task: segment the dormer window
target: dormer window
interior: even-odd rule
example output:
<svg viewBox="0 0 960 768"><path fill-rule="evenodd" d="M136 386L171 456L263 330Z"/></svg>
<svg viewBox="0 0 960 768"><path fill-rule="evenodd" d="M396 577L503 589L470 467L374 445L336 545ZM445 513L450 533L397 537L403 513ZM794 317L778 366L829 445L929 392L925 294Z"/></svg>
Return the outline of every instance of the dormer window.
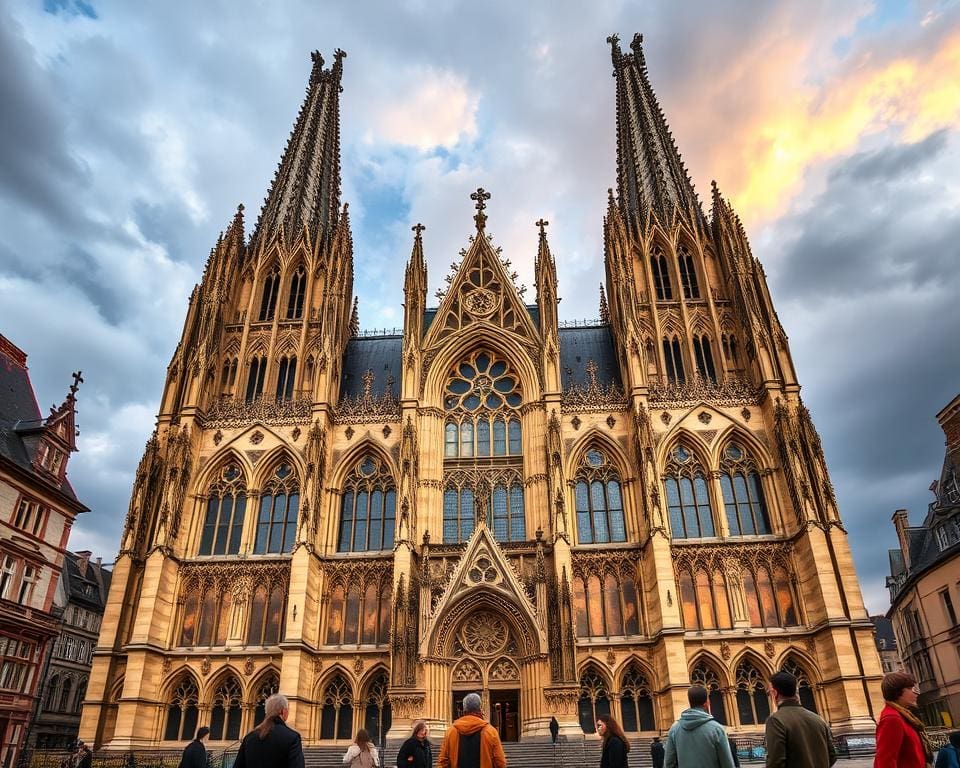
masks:
<svg viewBox="0 0 960 768"><path fill-rule="evenodd" d="M63 452L45 441L40 444L38 451L38 463L40 467L55 475L59 475L61 469L63 465L64 457Z"/></svg>

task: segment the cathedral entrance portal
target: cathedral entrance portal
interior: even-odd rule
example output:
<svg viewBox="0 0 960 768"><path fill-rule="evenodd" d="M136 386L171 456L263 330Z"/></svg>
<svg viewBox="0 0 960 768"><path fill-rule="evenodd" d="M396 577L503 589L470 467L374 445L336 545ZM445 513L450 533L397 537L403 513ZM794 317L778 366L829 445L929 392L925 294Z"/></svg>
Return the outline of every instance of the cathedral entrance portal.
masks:
<svg viewBox="0 0 960 768"><path fill-rule="evenodd" d="M489 719L492 725L496 727L502 741L519 741L519 689L509 689L507 690L494 690L489 693L490 707Z"/></svg>

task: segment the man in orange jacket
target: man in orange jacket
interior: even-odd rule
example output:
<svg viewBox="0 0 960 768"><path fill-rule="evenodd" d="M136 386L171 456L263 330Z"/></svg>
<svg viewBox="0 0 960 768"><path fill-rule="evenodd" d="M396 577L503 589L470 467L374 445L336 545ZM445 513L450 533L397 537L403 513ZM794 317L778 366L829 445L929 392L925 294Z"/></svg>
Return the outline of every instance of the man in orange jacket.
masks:
<svg viewBox="0 0 960 768"><path fill-rule="evenodd" d="M497 730L483 718L481 699L477 693L470 693L463 700L463 716L456 720L445 734L438 760L438 768L506 768L507 764L506 757Z"/></svg>

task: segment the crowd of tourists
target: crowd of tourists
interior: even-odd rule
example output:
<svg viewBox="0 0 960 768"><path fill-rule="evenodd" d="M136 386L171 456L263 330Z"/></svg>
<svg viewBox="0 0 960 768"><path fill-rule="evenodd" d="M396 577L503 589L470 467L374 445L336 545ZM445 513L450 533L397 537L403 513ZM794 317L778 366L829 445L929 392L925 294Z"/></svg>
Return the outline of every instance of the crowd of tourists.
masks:
<svg viewBox="0 0 960 768"><path fill-rule="evenodd" d="M877 722L874 768L960 768L960 731L953 734L936 755L915 707L919 693L913 676L898 671L884 676L881 687L885 705ZM765 723L765 765L769 768L829 768L838 760L831 729L821 717L802 706L797 694L797 679L789 672L778 672L769 679L769 691L778 708ZM446 731L435 762L426 722L418 719L392 765L405 768L507 768L507 761L498 730L484 718L481 695L472 692L463 698L462 714ZM687 691L689 708L683 711L663 741L654 737L650 750L653 768L739 768L738 750L722 724L711 715L708 690L696 684ZM242 741L233 768L304 768L304 755L300 735L285 723L290 713L287 697L276 693L265 702L265 718ZM596 729L602 741L600 768L627 768L631 745L615 718L603 714L597 718ZM360 729L342 759L347 768L383 768L378 751L365 730ZM180 768L206 768L205 744L210 729L203 727L185 750ZM552 717L549 728L554 745L558 741L559 723Z"/></svg>

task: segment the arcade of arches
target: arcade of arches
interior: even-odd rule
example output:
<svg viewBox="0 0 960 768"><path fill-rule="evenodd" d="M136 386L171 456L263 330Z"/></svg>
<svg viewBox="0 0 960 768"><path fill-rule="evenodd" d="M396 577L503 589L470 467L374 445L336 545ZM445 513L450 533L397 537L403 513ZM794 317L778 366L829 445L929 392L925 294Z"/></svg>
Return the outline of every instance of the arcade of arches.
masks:
<svg viewBox="0 0 960 768"><path fill-rule="evenodd" d="M349 214L340 201L338 138L343 51L330 67L315 53L307 97L258 224L248 233L242 208L213 248L167 373L158 421L137 469L101 633L82 708L81 739L118 749L179 744L201 723L225 746L257 723L265 697L279 686L291 702L290 722L309 745L346 742L363 726L379 741L404 736L415 719L425 718L435 736L456 716L465 694L476 690L504 739L546 738L552 716L566 735L592 737L596 716L610 711L630 733L663 733L684 708L691 681L708 687L714 714L736 732L759 732L772 707L764 686L771 672L788 668L802 680L800 699L842 732L872 731L881 669L819 437L801 397L785 333L737 216L716 189L708 223L667 134L649 86L638 39L626 54L613 36L618 113L618 183L604 215L604 279L596 323L560 323L557 268L542 218L535 253L505 255L485 229L496 200L480 188L464 201L465 246L434 306L429 306L425 227L416 224L402 290L402 331L362 334L352 280L356 270ZM530 258L536 297L525 297L509 261ZM657 172L637 166L658 154Z"/></svg>

